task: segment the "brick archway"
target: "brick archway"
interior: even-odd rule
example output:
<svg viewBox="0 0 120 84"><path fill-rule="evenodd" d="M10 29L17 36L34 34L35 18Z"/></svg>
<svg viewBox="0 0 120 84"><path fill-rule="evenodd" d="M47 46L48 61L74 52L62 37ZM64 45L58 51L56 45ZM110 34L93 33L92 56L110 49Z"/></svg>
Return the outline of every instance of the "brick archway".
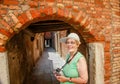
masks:
<svg viewBox="0 0 120 84"><path fill-rule="evenodd" d="M8 40L12 38L15 34L20 32L20 31L24 29L32 23L39 22L37 21L54 20L58 20L63 21L69 24L74 28L81 34L83 38L86 42L86 43L95 42L99 42L104 40L104 36L103 35L99 35L99 33L101 30L100 26L95 24L94 20L91 19L86 13L81 10L76 13L77 14L73 14L71 13L75 11L70 11L59 8L56 9L51 7L47 7L39 9L34 10L36 9L31 9L24 12L17 16L16 16L12 13L8 14L12 17L13 24L14 23L13 25L9 25L9 23L8 23L4 20L3 19L1 23L4 27L5 25L5 28L0 29L0 34L2 37L2 44L4 45L0 46L0 52L5 52L6 50L5 46ZM94 25L95 26L100 29L99 31L97 31L94 29ZM99 45L100 44L91 44L89 45L88 43L89 46L94 45L95 47ZM93 78L99 78L97 74L92 74L95 75ZM104 77L102 76L101 78L103 82L104 78L103 80ZM92 52L97 54L97 52L92 51ZM92 82L92 83L96 81L91 80ZM95 58L98 55L94 55ZM101 68L104 68L102 64ZM103 52L105 51L101 51L99 52ZM104 60L101 58L100 56L101 60ZM100 72L100 74L102 73L104 72ZM104 55L102 54L101 54L102 56ZM93 55L92 53L91 56ZM95 63L97 63L96 61Z"/></svg>
<svg viewBox="0 0 120 84"><path fill-rule="evenodd" d="M102 41L102 42L104 46L104 63L105 75L104 73L105 80L104 80L106 84L115 82L117 76L113 74L118 74L118 71L114 72L113 71L118 69L118 66L120 65L116 65L117 67L117 69L114 65L114 63L116 63L114 59L118 58L119 49L118 47L119 41L118 37L119 39L119 19L118 21L119 15L118 9L119 7L119 0L113 0L115 1L109 0L104 1L102 0L96 0L92 1L88 0L43 0L26 0L28 1L22 0L1 0L0 3L0 51L1 57L2 59L2 54L5 59L6 52L4 51L7 51L5 47L6 44L9 40L13 36L17 33L18 33L23 29L25 28L32 23L35 22L42 20L50 19L63 20L63 21L68 23L73 26L73 27L79 31L86 41L88 43L98 41ZM104 41L104 37L105 35L105 39ZM4 61L3 60L3 59L0 60Z"/></svg>
<svg viewBox="0 0 120 84"><path fill-rule="evenodd" d="M84 11L83 13L83 10L76 11L76 10L71 11L63 9L64 8L60 8L44 7L46 8L34 9L30 9L18 15L12 14L14 13L9 13L9 16L13 19L11 20L13 24L14 25L9 25L9 24L5 19L1 20L1 26L2 24L4 28L1 28L0 31L1 41L0 52L4 52L7 51L5 47L5 46L7 42L8 41L17 33L18 33L22 30L24 29L32 23L39 22L37 21L54 20L58 20L63 21L69 24L79 32L82 36L86 42L86 43L97 42L104 41L104 36L101 34L98 33L103 29L98 25L96 25L96 21L92 20L92 18L88 16ZM95 27L99 29L100 30L96 30ZM95 46L96 48L96 43ZM102 68L104 68L103 66Z"/></svg>
<svg viewBox="0 0 120 84"><path fill-rule="evenodd" d="M71 25L82 35L86 42L102 41L104 40L104 36L102 35L97 35L99 34L98 32L102 30L96 31L94 28L95 23L86 13L81 10L75 14L72 14L72 12L74 12L75 13L75 11L71 11L66 10L59 8L56 9L51 7L45 7L47 8L35 9L37 10L33 9L28 10L23 13L22 13L18 16L16 16L12 13L9 14L11 17L14 24L12 25L8 25L10 24L5 21L6 20L1 20L1 26L2 24L4 28L1 28L0 31L1 41L0 52L2 52L6 51L5 46L6 42L13 36L17 33L18 33L23 29L25 28L32 23L45 20L60 20L65 22ZM98 25L95 26L99 28L99 29L103 29ZM93 26L91 26L92 24Z"/></svg>

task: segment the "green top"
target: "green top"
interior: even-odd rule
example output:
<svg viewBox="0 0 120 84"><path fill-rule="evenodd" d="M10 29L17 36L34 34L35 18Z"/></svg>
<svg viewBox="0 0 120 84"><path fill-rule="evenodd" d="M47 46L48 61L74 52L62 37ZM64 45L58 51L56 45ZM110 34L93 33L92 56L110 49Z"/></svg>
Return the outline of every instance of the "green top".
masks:
<svg viewBox="0 0 120 84"><path fill-rule="evenodd" d="M65 76L69 78L72 77L70 78L75 78L79 77L79 73L77 67L77 63L80 58L84 56L82 55L79 51L71 61L69 64L67 64L64 66L62 72L63 70L64 76ZM59 83L62 84L75 84L71 82L65 82L63 83ZM70 55L69 53L67 56L67 59L69 59Z"/></svg>

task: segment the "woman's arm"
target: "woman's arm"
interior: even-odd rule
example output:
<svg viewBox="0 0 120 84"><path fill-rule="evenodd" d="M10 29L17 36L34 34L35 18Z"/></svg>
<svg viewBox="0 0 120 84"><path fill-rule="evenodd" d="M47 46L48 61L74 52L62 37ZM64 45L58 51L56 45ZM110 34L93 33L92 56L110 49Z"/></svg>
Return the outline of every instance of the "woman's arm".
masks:
<svg viewBox="0 0 120 84"><path fill-rule="evenodd" d="M77 64L77 66L80 77L76 78L71 78L71 82L73 82L79 84L83 84L87 83L88 79L88 74L87 65L86 61L84 57L80 58L80 59Z"/></svg>

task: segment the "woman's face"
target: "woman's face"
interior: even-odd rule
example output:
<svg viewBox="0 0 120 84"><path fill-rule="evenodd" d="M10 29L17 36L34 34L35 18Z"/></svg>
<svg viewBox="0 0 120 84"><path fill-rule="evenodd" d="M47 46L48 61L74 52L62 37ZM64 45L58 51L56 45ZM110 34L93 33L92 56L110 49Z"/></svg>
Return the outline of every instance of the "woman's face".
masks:
<svg viewBox="0 0 120 84"><path fill-rule="evenodd" d="M78 49L79 45L76 40L72 39L67 39L66 43L68 50L68 52L74 52Z"/></svg>

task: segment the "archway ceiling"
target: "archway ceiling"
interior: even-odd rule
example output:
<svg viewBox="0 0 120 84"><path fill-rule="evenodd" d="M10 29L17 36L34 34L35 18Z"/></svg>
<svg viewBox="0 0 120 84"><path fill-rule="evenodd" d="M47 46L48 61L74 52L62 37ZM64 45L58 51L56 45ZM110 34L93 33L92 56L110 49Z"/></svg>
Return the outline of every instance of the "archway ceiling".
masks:
<svg viewBox="0 0 120 84"><path fill-rule="evenodd" d="M50 31L54 31L67 30L73 27L68 24L62 21L56 20L48 20L46 21L41 21L36 23L32 23L30 26L29 25L27 29L33 32L34 33L38 33Z"/></svg>

